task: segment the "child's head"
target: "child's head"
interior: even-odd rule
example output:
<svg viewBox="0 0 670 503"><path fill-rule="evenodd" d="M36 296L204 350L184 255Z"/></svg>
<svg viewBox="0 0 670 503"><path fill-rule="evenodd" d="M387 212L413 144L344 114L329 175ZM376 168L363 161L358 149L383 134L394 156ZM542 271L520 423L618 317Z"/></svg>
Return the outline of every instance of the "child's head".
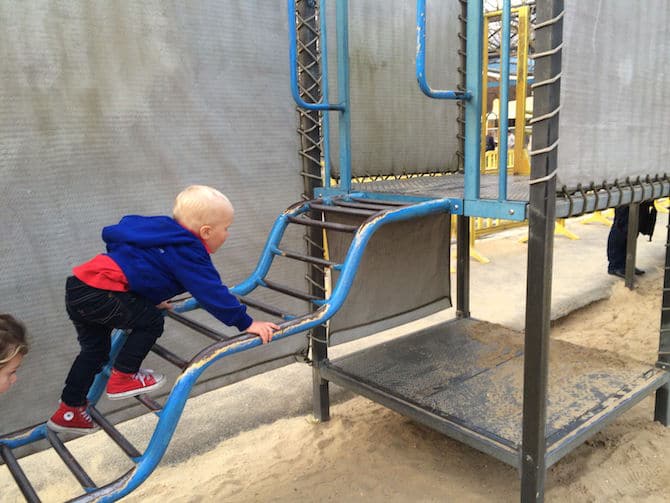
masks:
<svg viewBox="0 0 670 503"><path fill-rule="evenodd" d="M0 394L5 392L16 382L16 371L20 365L24 355L28 352L28 345L26 339L26 334L24 326L9 314L0 314Z"/></svg>
<svg viewBox="0 0 670 503"><path fill-rule="evenodd" d="M192 185L183 190L176 199L173 211L174 218L182 225L200 237L207 245L212 254L216 252L223 244L228 236L228 227L232 224L234 215L233 206L225 195L213 188L201 185Z"/></svg>

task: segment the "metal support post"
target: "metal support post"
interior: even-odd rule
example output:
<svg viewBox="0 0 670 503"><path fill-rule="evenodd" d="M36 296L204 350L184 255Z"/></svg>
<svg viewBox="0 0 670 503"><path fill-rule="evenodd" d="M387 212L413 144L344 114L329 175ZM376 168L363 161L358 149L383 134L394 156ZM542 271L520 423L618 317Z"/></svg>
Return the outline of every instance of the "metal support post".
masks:
<svg viewBox="0 0 670 503"><path fill-rule="evenodd" d="M659 343L659 350L657 366L670 372L670 224L669 222L666 243L666 249L661 316ZM654 419L665 426L670 426L670 383L656 390Z"/></svg>
<svg viewBox="0 0 670 503"><path fill-rule="evenodd" d="M626 248L625 277L625 286L631 290L634 288L635 278L636 246L639 227L639 203L630 203L628 210L628 222Z"/></svg>
<svg viewBox="0 0 670 503"><path fill-rule="evenodd" d="M298 65L307 71L299 72L299 91L314 103L322 98L327 102L327 96L323 87L325 83L318 82L313 76L321 75L320 66L325 54L320 54L318 44L321 29L325 26L324 13L320 11L318 17L324 21L320 26L317 20L316 3L312 0L302 0L296 4L298 16L301 22L297 35L300 41L299 47L306 48L298 53ZM321 151L322 125L319 111L299 109L302 157L302 163L304 178L304 199L312 199L315 188L322 187L321 159L323 155ZM327 357L326 329L322 324L311 329L313 369L313 400L314 416L323 422L329 418L329 405L328 382L320 377L318 364ZM307 255L311 257L323 257L323 229L308 226L306 231ZM325 275L323 267L307 264L309 277L308 286L310 295L323 297L323 292L318 286L324 287ZM325 5L323 1L318 3L320 9ZM324 118L329 112L323 112Z"/></svg>
<svg viewBox="0 0 670 503"><path fill-rule="evenodd" d="M545 117L533 122L534 151L532 155L529 206L528 215L529 229L524 359L524 372L521 471L521 502L543 502L546 471L546 413L551 295L553 256L553 241L555 220L557 149L560 97L560 85L561 51L555 49L562 44L562 22L563 0L547 0L537 4L536 54L545 54L536 58L534 117Z"/></svg>
<svg viewBox="0 0 670 503"><path fill-rule="evenodd" d="M666 427L670 425L670 384L666 384L656 391L655 402L655 409L654 420L659 422Z"/></svg>
<svg viewBox="0 0 670 503"><path fill-rule="evenodd" d="M456 315L460 318L470 318L469 298L470 260L470 218L464 215L457 215L457 267L456 280L457 306Z"/></svg>

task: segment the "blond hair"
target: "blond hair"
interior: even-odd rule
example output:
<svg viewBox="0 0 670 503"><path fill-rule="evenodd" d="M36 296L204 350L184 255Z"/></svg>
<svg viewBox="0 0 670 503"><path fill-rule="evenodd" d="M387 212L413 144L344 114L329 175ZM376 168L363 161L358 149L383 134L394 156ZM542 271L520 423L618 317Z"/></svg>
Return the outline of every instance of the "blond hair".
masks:
<svg viewBox="0 0 670 503"><path fill-rule="evenodd" d="M0 314L0 368L4 366L12 360L16 355L20 354L25 355L29 348L26 339L26 333L25 328L22 323L17 320L12 316L8 314Z"/></svg>
<svg viewBox="0 0 670 503"><path fill-rule="evenodd" d="M200 185L191 185L178 194L173 210L173 217L182 225L193 231L197 231L201 226L213 223L216 211L223 209L227 211L232 217L233 211L233 207L228 198L219 191L211 187Z"/></svg>

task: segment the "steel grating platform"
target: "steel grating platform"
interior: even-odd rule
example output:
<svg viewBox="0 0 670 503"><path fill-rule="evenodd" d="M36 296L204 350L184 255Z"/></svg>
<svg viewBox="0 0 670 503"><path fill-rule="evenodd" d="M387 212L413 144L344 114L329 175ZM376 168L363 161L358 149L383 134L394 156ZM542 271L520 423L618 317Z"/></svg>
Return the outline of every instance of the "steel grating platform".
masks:
<svg viewBox="0 0 670 503"><path fill-rule="evenodd" d="M602 210L624 204L667 197L670 193L670 182L666 180L640 182L636 184L610 188L609 193L605 190L577 192L568 198L561 192L557 192L556 217L561 218ZM430 199L447 197L464 198L464 175L455 173L441 176L425 176L401 179L373 181L353 184L351 190L364 192L415 196ZM516 201L529 201L528 176L508 175L508 199ZM480 192L483 199L496 199L498 195L498 175L480 175Z"/></svg>
<svg viewBox="0 0 670 503"><path fill-rule="evenodd" d="M498 325L471 319L458 319L324 363L321 372L323 378L363 395L417 421L493 456L515 467L520 467L522 431L523 334ZM641 362L623 358L618 355L552 339L550 352L549 381L546 434L547 467L553 464L620 414L669 381L670 373Z"/></svg>

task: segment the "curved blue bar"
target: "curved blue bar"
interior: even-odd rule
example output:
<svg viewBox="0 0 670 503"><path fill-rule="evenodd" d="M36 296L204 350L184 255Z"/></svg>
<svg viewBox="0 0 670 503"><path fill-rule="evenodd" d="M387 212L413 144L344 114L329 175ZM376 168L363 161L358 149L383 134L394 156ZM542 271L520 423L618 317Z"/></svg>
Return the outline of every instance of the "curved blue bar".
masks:
<svg viewBox="0 0 670 503"><path fill-rule="evenodd" d="M301 202L293 205L284 211L276 220L271 230L266 243L260 257L256 268L248 278L242 282L230 288L231 292L236 295L246 295L256 288L260 282L266 275L269 270L275 255L273 252L279 245L285 230L289 222L287 217L294 217L309 210L309 202Z"/></svg>
<svg viewBox="0 0 670 503"><path fill-rule="evenodd" d="M11 449L14 449L42 439L46 438L46 424L44 423L24 431L12 437L6 437L0 438L0 445L4 445Z"/></svg>
<svg viewBox="0 0 670 503"><path fill-rule="evenodd" d="M463 100L471 100L472 94L468 91L434 90L429 86L426 80L425 59L426 25L426 0L417 0L417 44L416 67L416 75L419 86L423 93L429 97L436 99Z"/></svg>
<svg viewBox="0 0 670 503"><path fill-rule="evenodd" d="M296 12L296 0L288 0L288 20L289 42L290 78L291 91L294 101L301 107L310 110L324 111L325 110L333 110L344 111L344 106L340 104L320 103L308 103L303 100L299 93L298 78L297 51L298 43L296 25L297 21ZM322 81L327 80L327 74L322 75Z"/></svg>

